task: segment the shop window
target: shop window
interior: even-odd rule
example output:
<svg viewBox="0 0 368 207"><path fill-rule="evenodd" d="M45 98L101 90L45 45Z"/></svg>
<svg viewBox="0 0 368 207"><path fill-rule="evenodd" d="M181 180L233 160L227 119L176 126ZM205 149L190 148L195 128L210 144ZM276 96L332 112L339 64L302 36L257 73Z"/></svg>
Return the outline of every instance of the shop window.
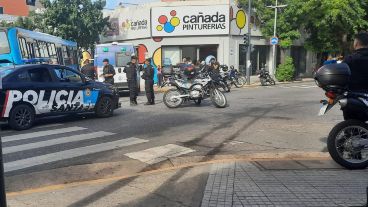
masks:
<svg viewBox="0 0 368 207"><path fill-rule="evenodd" d="M180 48L178 47L164 47L163 50L163 60L167 60L165 61L166 63L170 62L174 65L175 65L181 62L180 55Z"/></svg>
<svg viewBox="0 0 368 207"><path fill-rule="evenodd" d="M0 14L4 14L4 8L2 7L0 7Z"/></svg>

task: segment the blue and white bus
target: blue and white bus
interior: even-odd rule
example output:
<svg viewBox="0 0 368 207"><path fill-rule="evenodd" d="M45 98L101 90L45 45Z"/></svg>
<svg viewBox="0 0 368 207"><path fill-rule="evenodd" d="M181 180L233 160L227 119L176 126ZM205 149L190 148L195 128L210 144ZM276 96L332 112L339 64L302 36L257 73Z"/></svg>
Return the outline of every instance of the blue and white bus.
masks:
<svg viewBox="0 0 368 207"><path fill-rule="evenodd" d="M7 63L13 65L35 64L40 63L49 63L63 65L78 69L78 52L77 43L72 41L64 40L58 37L43 33L17 28L10 28L6 29L0 29L0 60L1 66Z"/></svg>

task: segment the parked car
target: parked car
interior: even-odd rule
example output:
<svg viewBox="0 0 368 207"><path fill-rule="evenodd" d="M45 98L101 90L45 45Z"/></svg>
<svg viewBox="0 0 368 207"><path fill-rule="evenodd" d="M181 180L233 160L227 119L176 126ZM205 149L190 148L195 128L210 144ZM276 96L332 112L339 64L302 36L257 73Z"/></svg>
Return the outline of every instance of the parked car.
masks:
<svg viewBox="0 0 368 207"><path fill-rule="evenodd" d="M8 121L8 123L14 130L24 130L30 128L34 123L35 118L43 116L47 116L93 112L99 117L107 117L112 116L114 110L120 107L118 91L109 84L98 82L91 80L79 72L71 68L65 66L41 64L42 65L27 65L11 67L0 67L0 117L1 121Z"/></svg>

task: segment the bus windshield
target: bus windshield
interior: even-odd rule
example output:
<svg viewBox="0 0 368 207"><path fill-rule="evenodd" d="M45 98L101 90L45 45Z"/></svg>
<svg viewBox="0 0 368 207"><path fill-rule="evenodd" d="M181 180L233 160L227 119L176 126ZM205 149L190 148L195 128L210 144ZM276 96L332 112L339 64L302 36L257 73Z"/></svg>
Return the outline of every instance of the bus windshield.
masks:
<svg viewBox="0 0 368 207"><path fill-rule="evenodd" d="M10 53L9 41L8 40L7 35L5 31L0 31L0 54L6 54Z"/></svg>

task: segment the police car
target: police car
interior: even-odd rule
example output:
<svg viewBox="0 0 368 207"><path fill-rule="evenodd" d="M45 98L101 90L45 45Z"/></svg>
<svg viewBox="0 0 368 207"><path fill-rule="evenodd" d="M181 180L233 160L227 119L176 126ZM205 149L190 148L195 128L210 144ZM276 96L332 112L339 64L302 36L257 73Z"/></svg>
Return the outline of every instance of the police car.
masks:
<svg viewBox="0 0 368 207"><path fill-rule="evenodd" d="M92 81L79 72L73 69L63 66L42 64L40 65L28 65L9 67L0 67L0 121L7 121L12 128L18 130L24 130L30 128L34 123L36 117L44 116L61 115L75 113L84 113L93 112L99 117L108 117L113 115L113 111L120 106L118 92L109 84Z"/></svg>

